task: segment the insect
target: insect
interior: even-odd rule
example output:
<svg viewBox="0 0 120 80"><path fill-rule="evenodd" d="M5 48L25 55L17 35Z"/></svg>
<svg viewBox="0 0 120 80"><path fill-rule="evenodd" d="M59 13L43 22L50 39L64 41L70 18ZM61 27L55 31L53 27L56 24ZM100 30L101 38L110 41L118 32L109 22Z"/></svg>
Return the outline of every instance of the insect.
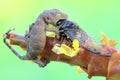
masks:
<svg viewBox="0 0 120 80"><path fill-rule="evenodd" d="M47 63L45 59L45 62L43 62L39 60L38 61L38 57L37 59L38 55L40 55L44 49L44 48L46 44L46 35L45 33L46 29L49 30L48 25L48 24L52 24L55 25L58 20L61 19L67 19L67 15L64 13L63 13L56 9L50 9L52 10L47 10L45 11L41 14L40 15L35 22L30 25L29 27L29 31L27 31L25 37L25 41L27 45L27 54L25 56L21 56L20 54L7 44L6 39L6 37L5 36L9 34L8 33L12 30L10 30L4 35L4 41L7 46L13 51L13 53L21 59L24 60L31 60L38 64L40 65L38 66L44 67L48 62Z"/></svg>
<svg viewBox="0 0 120 80"><path fill-rule="evenodd" d="M112 54L108 53L105 54L102 49L103 49L103 47L98 45L94 42L92 40L87 34L86 32L79 27L76 23L69 20L63 19L59 20L56 24L56 28L57 27L59 32L58 37L59 40L61 38L62 41L65 39L69 41L70 43L75 39L77 39L79 41L80 45L93 53L100 55L108 56L112 56L110 55Z"/></svg>

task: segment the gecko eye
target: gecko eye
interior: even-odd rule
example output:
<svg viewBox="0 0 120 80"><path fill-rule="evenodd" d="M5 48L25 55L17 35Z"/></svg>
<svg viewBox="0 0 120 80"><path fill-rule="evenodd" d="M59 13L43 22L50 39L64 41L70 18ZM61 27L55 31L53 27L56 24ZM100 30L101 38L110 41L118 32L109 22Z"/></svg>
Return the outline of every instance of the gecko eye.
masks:
<svg viewBox="0 0 120 80"><path fill-rule="evenodd" d="M51 23L51 21L50 17L46 16L45 15L44 19L47 24L50 23Z"/></svg>
<svg viewBox="0 0 120 80"><path fill-rule="evenodd" d="M49 20L49 17L47 17L47 20Z"/></svg>

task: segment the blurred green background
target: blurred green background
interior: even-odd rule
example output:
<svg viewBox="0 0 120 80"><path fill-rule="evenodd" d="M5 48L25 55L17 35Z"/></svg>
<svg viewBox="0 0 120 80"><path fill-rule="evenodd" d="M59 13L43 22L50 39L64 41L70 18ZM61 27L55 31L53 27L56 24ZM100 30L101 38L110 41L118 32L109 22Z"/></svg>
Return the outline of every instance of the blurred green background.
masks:
<svg viewBox="0 0 120 80"><path fill-rule="evenodd" d="M51 62L47 67L43 68L39 68L38 65L30 63L31 62L19 60L6 46L3 42L2 39L2 34L6 32L9 28L14 27L16 28L15 32L18 33L25 34L25 30L28 29L29 24L30 24L35 21L39 14L43 12L44 10L56 8L68 14L69 15L69 19L74 21L78 23L86 32L91 33L92 33L99 41L101 37L100 32L102 31L106 33L109 38L115 39L119 41L120 40L119 31L120 33L119 27L120 29L120 0L0 0L0 80L89 80L86 73L84 73L80 74L76 73L76 66L71 66L67 64L58 62ZM92 77L92 79L90 80L105 80L105 78L103 77ZM26 53L19 48L20 47L14 47L21 53ZM118 44L116 48L120 48L120 44Z"/></svg>

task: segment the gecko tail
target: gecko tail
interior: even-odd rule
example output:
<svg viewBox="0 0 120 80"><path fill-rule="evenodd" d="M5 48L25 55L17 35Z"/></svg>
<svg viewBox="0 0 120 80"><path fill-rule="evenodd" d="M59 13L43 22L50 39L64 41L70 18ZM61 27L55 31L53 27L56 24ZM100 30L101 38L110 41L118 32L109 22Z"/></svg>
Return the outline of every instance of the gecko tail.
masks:
<svg viewBox="0 0 120 80"><path fill-rule="evenodd" d="M27 55L23 56L18 53L7 41L8 37L10 36L10 32L15 29L9 29L3 36L4 40L3 38L3 41L7 46L19 59L24 60L31 60L36 63L41 67L45 67L46 65L46 64L37 58L33 59L30 59L32 58Z"/></svg>
<svg viewBox="0 0 120 80"><path fill-rule="evenodd" d="M15 30L15 28L11 28L13 29L9 29L3 36L4 40L3 38L3 41L12 52L18 57L20 58L18 59L25 60L26 60L25 56L21 56L16 50L11 47L13 46L10 46L10 45L6 40L9 35L11 31Z"/></svg>
<svg viewBox="0 0 120 80"><path fill-rule="evenodd" d="M12 45L11 47L9 43L8 45L8 41L7 43L6 38L3 39L4 42L11 51L18 57L23 60L25 60L24 56L21 56L16 50L12 48Z"/></svg>

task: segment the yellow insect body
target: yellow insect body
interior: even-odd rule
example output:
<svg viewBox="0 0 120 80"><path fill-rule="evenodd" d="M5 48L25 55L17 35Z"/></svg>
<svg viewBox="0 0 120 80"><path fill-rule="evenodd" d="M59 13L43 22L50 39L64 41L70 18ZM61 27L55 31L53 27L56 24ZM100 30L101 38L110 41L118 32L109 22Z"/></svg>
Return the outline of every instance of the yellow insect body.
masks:
<svg viewBox="0 0 120 80"><path fill-rule="evenodd" d="M79 41L75 39L76 40L73 40L72 44L72 48L64 44L61 44L61 47L60 44L55 44L53 48L52 47L52 51L56 53L57 54L63 54L70 57L73 57L77 55L80 49L79 46Z"/></svg>

